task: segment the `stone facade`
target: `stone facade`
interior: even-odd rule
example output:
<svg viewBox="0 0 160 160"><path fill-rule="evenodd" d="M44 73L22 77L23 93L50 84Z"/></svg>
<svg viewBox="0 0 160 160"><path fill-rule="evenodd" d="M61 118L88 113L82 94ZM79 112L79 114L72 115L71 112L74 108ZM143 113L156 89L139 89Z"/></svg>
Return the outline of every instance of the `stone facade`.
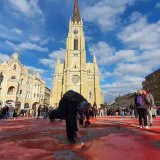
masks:
<svg viewBox="0 0 160 160"><path fill-rule="evenodd" d="M51 106L50 102L51 94L51 90L49 88L45 87L44 101L44 106L50 107Z"/></svg>
<svg viewBox="0 0 160 160"><path fill-rule="evenodd" d="M149 75L145 77L145 81L142 83L143 87L143 89L149 91L153 96L155 101L155 105L158 106L160 106L160 69L157 70Z"/></svg>
<svg viewBox="0 0 160 160"><path fill-rule="evenodd" d="M10 60L6 61L1 64L0 65L0 73L2 72L4 77L0 87L0 98L1 106L3 106L7 103L13 106L17 106L22 109L26 108L27 109L32 109L32 107L41 104L43 105L44 101L45 91L45 83L41 78L39 74L27 69L28 68L20 63L18 53L14 53L11 57Z"/></svg>
<svg viewBox="0 0 160 160"><path fill-rule="evenodd" d="M65 62L63 63L60 62L60 59L57 60L57 63L55 68L53 93L52 104L53 106L57 106L63 94L69 90L73 90L81 94L82 94L92 105L95 101L98 106L104 103L103 99L103 95L101 91L99 79L99 69L97 63L96 57L94 55L93 59L93 63L86 63L86 55L85 42L85 38L83 28L83 23L81 17L80 19L80 14L77 0L75 0L74 10L72 19L70 20L69 27L69 31L66 43Z"/></svg>

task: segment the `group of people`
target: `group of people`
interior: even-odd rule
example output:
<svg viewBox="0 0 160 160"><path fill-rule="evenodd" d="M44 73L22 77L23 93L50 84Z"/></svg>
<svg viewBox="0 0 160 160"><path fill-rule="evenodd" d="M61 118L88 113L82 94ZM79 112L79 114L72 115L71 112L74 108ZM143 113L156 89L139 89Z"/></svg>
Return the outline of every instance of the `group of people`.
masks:
<svg viewBox="0 0 160 160"><path fill-rule="evenodd" d="M138 112L139 122L140 128L144 128L143 127L147 129L148 129L150 125L151 126L153 125L152 112L153 109L155 105L154 104L154 99L151 93L148 92L144 90L139 90L137 93L136 97L135 95L135 105Z"/></svg>
<svg viewBox="0 0 160 160"><path fill-rule="evenodd" d="M38 110L37 119L39 119L41 115L44 119L48 119L47 118L49 115L49 108L47 106L43 106L43 107L40 105L39 104Z"/></svg>
<svg viewBox="0 0 160 160"><path fill-rule="evenodd" d="M7 106L2 107L4 108L0 108L0 119L8 119L9 117L9 107Z"/></svg>
<svg viewBox="0 0 160 160"><path fill-rule="evenodd" d="M10 107L6 105L7 106L5 106L1 108L0 109L0 119L4 119L13 118L14 120L18 117L37 117L38 120L40 117L41 116L45 119L49 116L50 110L47 106L41 106L40 104L37 110L35 109L36 110L32 109L33 110L20 109L16 107L17 108Z"/></svg>

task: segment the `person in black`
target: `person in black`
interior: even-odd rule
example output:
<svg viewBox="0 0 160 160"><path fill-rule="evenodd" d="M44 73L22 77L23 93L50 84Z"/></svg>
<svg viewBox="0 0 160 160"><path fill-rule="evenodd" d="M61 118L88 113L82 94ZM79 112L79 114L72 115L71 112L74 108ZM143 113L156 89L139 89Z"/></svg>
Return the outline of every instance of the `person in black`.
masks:
<svg viewBox="0 0 160 160"><path fill-rule="evenodd" d="M2 109L2 119L5 119L6 117L6 107L5 105Z"/></svg>
<svg viewBox="0 0 160 160"><path fill-rule="evenodd" d="M38 110L37 120L38 119L39 119L41 111L41 105L39 105Z"/></svg>
<svg viewBox="0 0 160 160"><path fill-rule="evenodd" d="M13 117L15 121L17 117L17 113L15 108L14 110Z"/></svg>
<svg viewBox="0 0 160 160"><path fill-rule="evenodd" d="M0 108L0 119L2 119L2 108Z"/></svg>
<svg viewBox="0 0 160 160"><path fill-rule="evenodd" d="M9 108L10 107L6 106L6 119L10 118L9 117Z"/></svg>
<svg viewBox="0 0 160 160"><path fill-rule="evenodd" d="M76 132L78 132L77 121L76 116L77 118L77 110L78 112L77 107L77 103L74 101L68 101L67 99L66 104L66 120L65 118L66 122L66 128L67 136L70 142L75 143L76 143L75 136L76 138Z"/></svg>
<svg viewBox="0 0 160 160"><path fill-rule="evenodd" d="M66 122L66 129L68 140L72 143L76 143L75 137L76 139L77 135L78 129L77 122L77 115L80 105L81 107L81 102L85 102L84 101L87 103L87 107L88 107L88 103L86 99L83 96L76 92L72 90L69 90L64 94L59 103L59 106L55 114L55 117L59 119L64 119Z"/></svg>

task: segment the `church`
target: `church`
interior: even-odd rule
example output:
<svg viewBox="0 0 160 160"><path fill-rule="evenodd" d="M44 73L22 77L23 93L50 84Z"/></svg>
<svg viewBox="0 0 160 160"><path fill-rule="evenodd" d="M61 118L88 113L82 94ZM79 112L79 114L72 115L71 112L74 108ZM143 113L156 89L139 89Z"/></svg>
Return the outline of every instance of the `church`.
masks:
<svg viewBox="0 0 160 160"><path fill-rule="evenodd" d="M86 63L86 55L85 42L85 38L83 28L83 22L81 18L78 4L78 0L75 0L74 4L74 8L72 17L69 23L69 31L68 36L66 42L66 46L65 59L64 63L60 63L60 59L57 59L57 63L55 68L53 94L52 103L53 107L57 106L63 94L69 90L73 90L79 93L85 97L88 101L90 104L91 102L92 106L95 101L98 107L102 104L104 103L103 93L102 92L100 86L99 73L99 69L97 63L96 57L94 55L93 58L93 63Z"/></svg>

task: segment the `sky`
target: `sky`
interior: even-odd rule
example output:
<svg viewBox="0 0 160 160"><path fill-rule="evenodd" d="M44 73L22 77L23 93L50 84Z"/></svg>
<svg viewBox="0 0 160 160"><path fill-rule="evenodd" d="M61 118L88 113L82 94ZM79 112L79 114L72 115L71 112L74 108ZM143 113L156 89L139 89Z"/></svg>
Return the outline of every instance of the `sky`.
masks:
<svg viewBox="0 0 160 160"><path fill-rule="evenodd" d="M113 101L115 97L135 91L142 88L142 81L144 81L146 76L160 68L160 0L79 0L80 13L84 23L84 29L86 40L87 62L92 60L93 55L96 55L99 68L100 80L101 87L104 93L105 102L109 102ZM54 70L57 58L60 57L61 61L64 61L66 45L66 40L68 33L69 20L72 16L73 10L74 0L0 0L0 63L10 58L8 57L16 51L18 51L20 55L20 61L30 69L40 72L41 76L46 82L47 86L52 90Z"/></svg>

